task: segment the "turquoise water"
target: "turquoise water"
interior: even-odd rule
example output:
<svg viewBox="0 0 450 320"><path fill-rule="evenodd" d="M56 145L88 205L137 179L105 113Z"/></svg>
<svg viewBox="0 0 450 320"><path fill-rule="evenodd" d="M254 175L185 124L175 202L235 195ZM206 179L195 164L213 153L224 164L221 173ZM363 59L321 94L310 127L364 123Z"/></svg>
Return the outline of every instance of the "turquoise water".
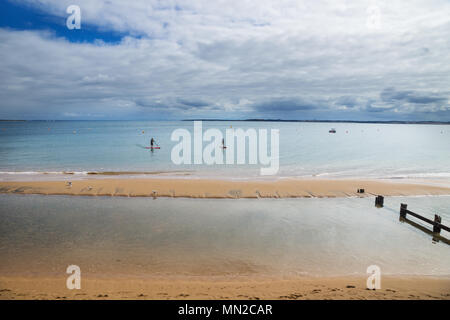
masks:
<svg viewBox="0 0 450 320"><path fill-rule="evenodd" d="M172 163L170 156L172 148L177 143L170 140L171 133L178 128L185 128L193 133L193 123L180 121L166 122L132 121L33 121L29 122L0 122L0 178L8 179L15 173L29 175L38 172L61 172L66 171L82 173L89 171L137 171L141 172L180 171L195 175L238 177L258 176L260 165L176 165ZM259 129L263 128L280 130L280 169L277 176L308 177L312 176L333 177L377 177L390 178L413 177L450 177L450 126L440 125L408 125L394 124L304 123L254 122L203 122L204 130L211 128L218 128L224 133L227 128ZM145 149L151 137L155 137L162 149L152 151ZM327 133L331 127L336 128L337 134Z"/></svg>
<svg viewBox="0 0 450 320"><path fill-rule="evenodd" d="M64 275L68 264L79 265L83 274L152 276L157 275L308 275L312 276L363 275L370 264L379 266L382 274L450 276L450 246L441 241L436 243L432 241L432 236L406 223L398 221L400 203L408 203L408 208L430 218L438 212L447 226L450 221L450 196L422 197L390 197L385 199L385 208L376 209L372 198L310 199L244 199L236 200L190 199L165 199L137 198L0 195L0 274L39 274ZM443 230L442 235L450 239L450 234Z"/></svg>

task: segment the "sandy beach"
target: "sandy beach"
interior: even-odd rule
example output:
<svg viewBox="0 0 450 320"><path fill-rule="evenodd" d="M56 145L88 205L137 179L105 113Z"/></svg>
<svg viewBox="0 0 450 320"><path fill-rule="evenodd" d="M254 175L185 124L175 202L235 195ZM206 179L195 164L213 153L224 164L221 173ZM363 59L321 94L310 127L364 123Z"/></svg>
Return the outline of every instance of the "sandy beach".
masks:
<svg viewBox="0 0 450 320"><path fill-rule="evenodd" d="M58 300L109 299L154 299L158 300L175 299L217 299L221 300L232 299L254 300L275 299L302 300L321 299L344 300L361 299L417 299L450 300L450 278L416 277L395 277L389 276L383 277L380 290L366 290L366 277L312 278L286 278L282 279L252 278L234 278L230 279L222 278L179 279L120 278L116 276L111 278L104 277L100 278L83 277L80 290L68 290L65 286L65 278L26 277L0 277L0 300L13 299L54 299Z"/></svg>
<svg viewBox="0 0 450 320"><path fill-rule="evenodd" d="M84 204L92 211L84 209L79 202L74 214L67 212L73 201L100 201L94 198L60 197L42 197L42 203L33 196L21 197L27 203L53 208L49 201L69 201L70 205L54 209L56 216L41 215L42 207L36 207L11 234L18 238L32 236L34 240L28 244L25 240L5 240L2 256L5 263L0 269L0 300L23 299L47 299L66 300L77 299L241 299L246 300L283 299L293 300L302 299L450 299L450 277L443 275L429 275L419 272L417 276L397 275L382 275L381 290L366 290L367 276L360 273L356 276L301 276L272 273L251 263L259 261L257 253L260 246L238 249L246 263L239 263L233 250L235 242L244 247L264 239L264 226L269 225L278 230L273 221L264 222L264 212L258 209L258 220L247 220L244 201L261 202L272 201L265 206L272 206L280 201L255 200L251 198L302 198L325 197L330 198L367 197L379 194L387 196L430 195L449 195L450 190L444 183L435 181L341 180L316 180L284 179L269 181L237 181L225 180L154 178L138 179L96 178L83 180L72 180L71 186L65 181L0 181L0 191L6 197L17 197L21 194L103 196L102 201L125 201L140 202L134 207L127 203L110 205L117 216L106 215L98 220L93 219L100 213L92 202ZM296 231L291 234L306 235L296 243L300 247L293 251L288 251L290 241L270 233L271 242L261 245L261 257L276 253L297 254L304 259L318 256L318 252L300 253L311 244L307 231L313 229L325 237L314 241L317 251L330 252L324 256L332 259L338 264L342 259L333 244L325 245L334 236L311 226L307 229L301 229L302 223L295 225L286 212L291 206L284 207L284 217L276 219L288 222ZM212 214L203 208L203 203L227 200L189 199L166 199L166 197L195 198L250 198L240 201L228 201L244 209L234 216L217 215L209 223L204 219ZM78 290L67 290L65 268L74 261L82 266L82 288ZM359 227L370 235L374 260L380 257L397 261L382 254L386 244L380 243L367 227L373 222ZM181 212L168 206L167 202L196 201L193 211L207 212L206 216L191 213L184 202L178 206L187 209L173 221L171 212ZM403 226L395 232L379 225L396 244L402 241L393 235L405 231L409 240L420 236ZM246 224L245 232L232 225L227 229L224 219L234 221L239 215ZM195 225L195 236L181 226L188 221L201 221L205 224ZM303 201L365 201L370 199L303 199ZM162 221L146 219L154 216L150 208L163 213ZM401 250L410 254L398 259L412 258L411 250L419 249L416 244ZM344 241L344 247L358 256L358 247ZM6 213L10 211L5 198L5 223L19 219L17 212L13 220L6 218ZM214 239L199 237L214 229ZM432 239L416 239L418 244L426 246ZM295 212L301 207L304 211L308 204L303 202L295 205ZM282 239L285 246L272 248L272 242L278 242ZM365 209L360 211L376 219L373 212ZM148 214L138 216L136 208L141 208ZM233 229L235 241L225 236ZM25 223L30 223L25 234L21 230ZM205 242L211 243L211 252L203 246ZM365 194L356 193L357 188L365 188ZM55 225L64 226L65 231L60 233ZM444 244L437 244L432 250L440 250ZM364 247L365 237L356 241ZM165 197L155 201L144 197ZM115 197L142 197L130 200ZM41 234L44 226L54 226ZM237 211L233 204L226 210ZM335 226L338 220L333 217L331 224ZM304 215L307 224L312 216ZM348 226L355 231L351 225L352 219L348 219ZM299 260L298 267L307 262ZM110 208L106 203L98 207ZM390 217L392 212L386 211L386 217ZM370 263L363 262L363 270ZM390 226L397 222L385 221ZM140 201L152 202L151 206ZM344 232L338 239L345 239ZM225 242L221 243L217 238L223 238ZM30 222L33 215L36 222ZM246 237L238 238L244 232ZM28 212L25 207L20 212Z"/></svg>
<svg viewBox="0 0 450 320"><path fill-rule="evenodd" d="M317 179L282 179L270 181L241 181L204 179L146 178L108 178L104 179L93 179L73 180L69 185L68 180L60 181L0 181L0 193L29 194L57 195L96 196L149 197L175 197L198 198L288 198L311 197L340 197L381 195L388 196L423 195L450 195L450 189L447 182L437 184L435 180L363 180L337 179L333 180ZM366 190L363 194L356 192L361 188Z"/></svg>

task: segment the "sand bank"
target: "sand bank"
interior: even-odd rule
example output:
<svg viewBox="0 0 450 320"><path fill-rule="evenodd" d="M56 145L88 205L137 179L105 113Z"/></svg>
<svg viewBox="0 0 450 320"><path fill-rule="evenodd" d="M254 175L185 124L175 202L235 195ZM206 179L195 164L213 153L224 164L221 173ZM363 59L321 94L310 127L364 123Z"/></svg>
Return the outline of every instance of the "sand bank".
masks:
<svg viewBox="0 0 450 320"><path fill-rule="evenodd" d="M33 181L29 182L9 181L0 181L0 193L59 195L106 196L144 197L178 197L201 198L284 198L307 197L338 197L382 195L387 196L432 195L450 195L450 187L446 185L438 185L431 181L361 180L285 179L270 181L241 181L202 179L135 179L110 179L97 179L73 180L70 185L67 181ZM364 194L356 193L359 188L366 189Z"/></svg>
<svg viewBox="0 0 450 320"><path fill-rule="evenodd" d="M96 278L82 277L81 290L68 290L65 285L66 278L41 278L0 277L0 300L14 299L129 299L236 299L254 300L261 299L416 299L450 299L450 278L414 277L398 277L386 276L381 278L381 290L366 290L366 277L312 278L266 279L241 278L227 279L169 279L105 278Z"/></svg>

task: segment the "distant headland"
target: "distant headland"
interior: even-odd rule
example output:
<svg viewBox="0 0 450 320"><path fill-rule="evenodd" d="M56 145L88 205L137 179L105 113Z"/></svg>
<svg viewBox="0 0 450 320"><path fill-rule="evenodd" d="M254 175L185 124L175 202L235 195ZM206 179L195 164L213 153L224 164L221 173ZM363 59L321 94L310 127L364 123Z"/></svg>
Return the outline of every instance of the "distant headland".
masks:
<svg viewBox="0 0 450 320"><path fill-rule="evenodd" d="M380 121L358 120L301 120L295 119L291 120L281 119L261 119L257 118L247 119L204 119L200 118L198 119L191 119L173 120L169 119L165 120L152 120L150 119L146 121L206 121L227 122L231 121L240 122L287 122L320 123L351 123L374 124L419 124L442 125L450 125L450 121L401 121L397 120L387 121ZM0 122L24 122L43 121L47 122L68 121L144 121L142 120L132 120L134 119L126 120L16 120L0 119Z"/></svg>
<svg viewBox="0 0 450 320"><path fill-rule="evenodd" d="M231 121L264 122L295 122L318 123L358 123L381 124L427 124L446 125L450 125L450 121L444 122L446 121L401 121L397 120L389 121L369 121L347 120L300 120L270 119L260 119L257 118L253 119L185 119L181 121Z"/></svg>

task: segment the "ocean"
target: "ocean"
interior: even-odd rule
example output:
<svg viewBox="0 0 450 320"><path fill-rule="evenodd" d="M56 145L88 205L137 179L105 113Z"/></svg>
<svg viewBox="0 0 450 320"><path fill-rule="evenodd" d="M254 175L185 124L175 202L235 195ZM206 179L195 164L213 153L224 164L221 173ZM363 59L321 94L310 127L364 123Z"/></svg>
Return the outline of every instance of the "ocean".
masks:
<svg viewBox="0 0 450 320"><path fill-rule="evenodd" d="M69 171L81 177L90 172L124 172L161 174L185 177L216 177L238 179L259 178L261 164L208 165L204 164L176 165L171 161L171 150L178 143L170 140L172 131L183 128L193 132L193 121L27 121L23 122L0 122L0 179L4 180L20 178L32 179L46 173L47 178ZM450 126L446 125L333 123L204 121L202 129L216 128L225 134L226 128L259 129L280 129L280 159L279 170L275 177L369 178L450 178ZM152 151L144 148L149 145L152 136L162 149ZM332 127L336 129L336 134L328 133Z"/></svg>

